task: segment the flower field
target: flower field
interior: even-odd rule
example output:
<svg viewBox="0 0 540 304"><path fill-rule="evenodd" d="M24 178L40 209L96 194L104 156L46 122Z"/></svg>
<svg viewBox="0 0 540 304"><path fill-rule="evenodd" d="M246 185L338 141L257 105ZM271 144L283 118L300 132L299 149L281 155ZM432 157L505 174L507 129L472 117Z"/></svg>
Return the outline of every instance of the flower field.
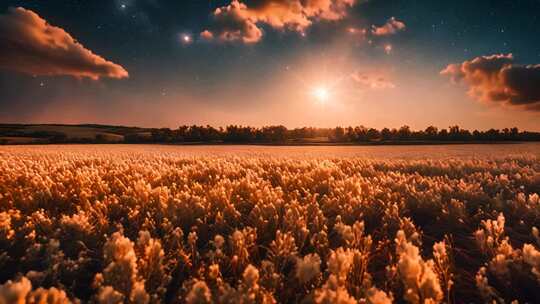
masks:
<svg viewBox="0 0 540 304"><path fill-rule="evenodd" d="M444 151L444 147L435 147L423 154L402 148L403 154L378 155L378 150L369 150L369 157L331 147L269 149L185 147L119 146L23 146L0 148L0 303L307 303L517 303L540 303L540 156L536 144L523 153L516 147L455 148L448 156L432 151Z"/></svg>

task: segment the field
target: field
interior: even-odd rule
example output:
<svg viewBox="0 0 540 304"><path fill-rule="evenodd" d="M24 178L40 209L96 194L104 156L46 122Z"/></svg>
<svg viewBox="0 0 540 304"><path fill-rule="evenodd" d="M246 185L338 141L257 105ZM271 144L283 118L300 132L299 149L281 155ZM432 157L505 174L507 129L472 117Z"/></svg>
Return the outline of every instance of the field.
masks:
<svg viewBox="0 0 540 304"><path fill-rule="evenodd" d="M84 142L95 141L97 137L101 142L115 143L122 142L126 134L130 134L143 132L143 129L126 127L121 127L98 125L41 125L37 124L33 125L13 124L0 124L0 143L7 144L33 144L40 143L45 144L51 142L52 137L53 139L71 142Z"/></svg>
<svg viewBox="0 0 540 304"><path fill-rule="evenodd" d="M475 145L380 147L305 147L106 145L0 146L0 303L62 303L66 302L137 303L489 303L540 303L540 144L515 144L511 145Z"/></svg>

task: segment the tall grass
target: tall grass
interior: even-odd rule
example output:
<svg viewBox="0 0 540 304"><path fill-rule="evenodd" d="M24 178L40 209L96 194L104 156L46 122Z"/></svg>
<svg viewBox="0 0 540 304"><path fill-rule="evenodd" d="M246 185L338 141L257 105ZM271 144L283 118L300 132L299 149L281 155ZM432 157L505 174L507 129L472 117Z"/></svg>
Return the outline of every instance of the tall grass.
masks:
<svg viewBox="0 0 540 304"><path fill-rule="evenodd" d="M131 303L403 303L540 302L540 213L540 162L536 156L407 160L273 155L222 155L184 156L172 153L99 148L63 152L64 146L3 151L0 156L0 303L62 303L66 302Z"/></svg>

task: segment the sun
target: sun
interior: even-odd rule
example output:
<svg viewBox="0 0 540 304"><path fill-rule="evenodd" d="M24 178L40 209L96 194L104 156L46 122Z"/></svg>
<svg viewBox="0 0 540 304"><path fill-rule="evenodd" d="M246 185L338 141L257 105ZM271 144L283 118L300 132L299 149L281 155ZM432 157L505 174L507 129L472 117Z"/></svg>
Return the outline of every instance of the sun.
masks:
<svg viewBox="0 0 540 304"><path fill-rule="evenodd" d="M319 102L325 102L329 99L330 95L330 94L329 90L325 87L324 86L320 86L313 89L312 94Z"/></svg>

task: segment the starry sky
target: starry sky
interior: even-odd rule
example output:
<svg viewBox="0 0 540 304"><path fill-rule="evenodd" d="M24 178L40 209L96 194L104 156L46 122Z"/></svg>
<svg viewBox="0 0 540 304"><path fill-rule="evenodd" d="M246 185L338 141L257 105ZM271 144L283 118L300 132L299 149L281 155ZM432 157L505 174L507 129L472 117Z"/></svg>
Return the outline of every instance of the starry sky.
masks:
<svg viewBox="0 0 540 304"><path fill-rule="evenodd" d="M238 124L256 126L281 124L290 127L310 126L327 127L358 125L380 128L408 125L415 129L423 129L430 125L445 127L456 124L469 129L516 127L540 131L540 0L507 1L503 0L447 1L417 0L112 0L73 1L4 0L0 5L0 123L93 123L152 127L175 127L185 124L209 124L215 126Z"/></svg>

